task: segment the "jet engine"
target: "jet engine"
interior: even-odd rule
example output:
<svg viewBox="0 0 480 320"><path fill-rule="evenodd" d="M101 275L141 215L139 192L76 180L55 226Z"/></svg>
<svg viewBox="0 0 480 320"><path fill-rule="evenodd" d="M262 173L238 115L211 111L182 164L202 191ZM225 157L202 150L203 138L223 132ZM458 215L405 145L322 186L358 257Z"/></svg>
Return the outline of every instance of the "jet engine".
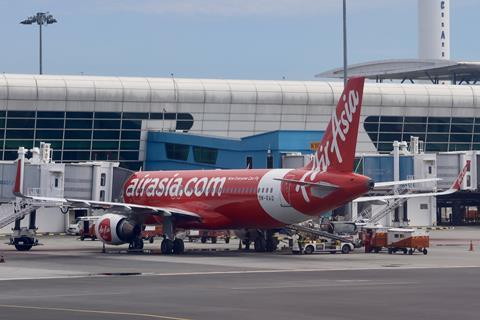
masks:
<svg viewBox="0 0 480 320"><path fill-rule="evenodd" d="M95 226L95 232L98 239L99 239L107 244L116 245L120 245L125 243L129 243L138 237L141 231L141 226L134 222L129 220L124 216L119 215L115 214L105 214L100 217L97 222Z"/></svg>

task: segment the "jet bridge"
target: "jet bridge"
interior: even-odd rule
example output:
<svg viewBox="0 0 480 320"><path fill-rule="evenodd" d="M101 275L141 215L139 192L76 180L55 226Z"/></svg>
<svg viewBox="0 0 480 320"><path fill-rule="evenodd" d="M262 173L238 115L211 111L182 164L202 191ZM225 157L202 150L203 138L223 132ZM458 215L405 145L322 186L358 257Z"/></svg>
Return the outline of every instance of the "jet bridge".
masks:
<svg viewBox="0 0 480 320"><path fill-rule="evenodd" d="M23 194L30 195L52 197L110 201L119 201L121 197L122 187L125 180L131 175L131 171L118 167L118 162L101 162L97 161L80 163L56 163L51 159L52 151L48 143L41 143L39 148L34 148L30 150L19 148L19 156L24 157L28 151L32 158L24 159ZM58 207L47 207L16 198L12 191L16 176L16 161L0 161L0 233L9 234L14 230L14 239L30 235L34 240L36 231L43 233L63 233L68 229L69 225L74 223L79 216L89 215L89 210L72 209L62 215ZM27 247L31 244L29 240Z"/></svg>

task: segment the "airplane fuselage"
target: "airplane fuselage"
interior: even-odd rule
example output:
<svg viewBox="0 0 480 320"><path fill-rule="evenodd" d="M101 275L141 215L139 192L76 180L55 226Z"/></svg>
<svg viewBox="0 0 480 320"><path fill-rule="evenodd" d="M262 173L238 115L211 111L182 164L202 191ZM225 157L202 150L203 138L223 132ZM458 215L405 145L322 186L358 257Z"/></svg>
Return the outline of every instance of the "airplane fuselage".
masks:
<svg viewBox="0 0 480 320"><path fill-rule="evenodd" d="M202 218L198 220L176 220L176 227L183 228L222 229L257 228L275 228L307 220L338 207L368 191L372 182L368 177L352 173L308 171L300 169L258 169L244 170L209 170L136 172L125 183L123 196L126 203L139 204L155 207L174 208L197 213ZM149 224L161 223L161 217L151 215L146 217L144 223ZM310 184L293 183L284 180L301 181L308 183L322 183L336 187L317 187Z"/></svg>

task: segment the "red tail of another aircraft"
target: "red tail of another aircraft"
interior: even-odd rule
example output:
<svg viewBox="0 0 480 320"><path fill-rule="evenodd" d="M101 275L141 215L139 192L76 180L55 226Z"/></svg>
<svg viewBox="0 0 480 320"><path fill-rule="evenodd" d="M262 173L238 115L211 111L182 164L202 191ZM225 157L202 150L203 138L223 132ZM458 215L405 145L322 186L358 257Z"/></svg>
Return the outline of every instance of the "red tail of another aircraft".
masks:
<svg viewBox="0 0 480 320"><path fill-rule="evenodd" d="M460 190L464 178L467 172L470 171L471 160L467 160L465 165L461 172L459 174L457 178L454 182L451 188L452 189L456 191Z"/></svg>
<svg viewBox="0 0 480 320"><path fill-rule="evenodd" d="M319 145L315 155L312 160L304 169L318 171L328 171L349 172L353 171L359 124L363 94L364 80L363 76L358 78L351 78L348 82L340 98L335 111L327 127L321 142Z"/></svg>

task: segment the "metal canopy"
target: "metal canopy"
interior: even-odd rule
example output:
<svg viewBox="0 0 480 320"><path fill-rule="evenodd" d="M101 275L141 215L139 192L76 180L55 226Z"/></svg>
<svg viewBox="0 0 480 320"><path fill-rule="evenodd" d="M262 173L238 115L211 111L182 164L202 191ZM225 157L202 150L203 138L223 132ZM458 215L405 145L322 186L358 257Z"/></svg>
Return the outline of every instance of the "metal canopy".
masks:
<svg viewBox="0 0 480 320"><path fill-rule="evenodd" d="M414 80L425 80L430 81L435 84L441 81L452 81L453 84L476 84L480 79L480 62L459 62L451 60L435 60L413 59L396 59L392 60L385 60L368 62L349 66L348 71L349 76L363 76L369 79L374 79L378 82L382 82L386 79L406 81L414 82ZM319 78L343 78L343 68L338 68L315 75Z"/></svg>

